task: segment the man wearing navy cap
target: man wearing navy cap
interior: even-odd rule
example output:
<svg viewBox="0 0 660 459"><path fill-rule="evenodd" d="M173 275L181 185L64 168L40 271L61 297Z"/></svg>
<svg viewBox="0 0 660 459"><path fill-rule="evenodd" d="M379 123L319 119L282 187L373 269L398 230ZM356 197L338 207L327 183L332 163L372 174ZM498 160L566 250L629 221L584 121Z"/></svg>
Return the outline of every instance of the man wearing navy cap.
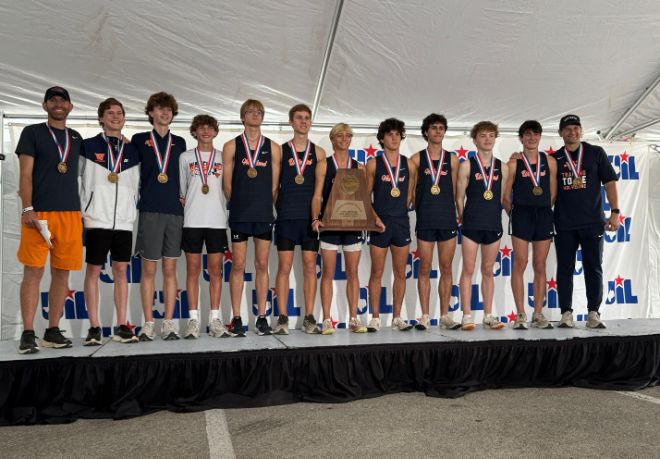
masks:
<svg viewBox="0 0 660 459"><path fill-rule="evenodd" d="M71 340L64 336L58 327L68 289L69 271L82 269L82 226L78 188L78 163L82 142L80 134L66 126L66 120L73 107L68 91L56 85L46 91L42 107L48 115L47 122L28 126L23 129L16 150L20 167L19 196L22 203L21 226L21 237L17 257L24 269L20 290L21 313L24 330L22 334L18 351L23 354L36 353L39 349L33 327L39 299L39 286L49 254L51 281L48 298L48 325L41 343L44 348L71 348Z"/></svg>
<svg viewBox="0 0 660 459"><path fill-rule="evenodd" d="M558 327L574 328L572 304L573 278L577 249L581 247L587 299L588 316L586 324L587 328L605 328L605 324L600 320L599 308L602 301L603 291L602 275L603 235L604 231L616 231L619 226L619 214L616 183L617 176L607 157L605 151L600 147L581 142L582 132L580 117L571 114L560 118L559 133L566 144L553 155L557 161L557 198L554 210L554 217L556 233L555 244L557 259L557 271L558 293L562 317ZM603 210L601 191L602 182L612 211L606 220Z"/></svg>

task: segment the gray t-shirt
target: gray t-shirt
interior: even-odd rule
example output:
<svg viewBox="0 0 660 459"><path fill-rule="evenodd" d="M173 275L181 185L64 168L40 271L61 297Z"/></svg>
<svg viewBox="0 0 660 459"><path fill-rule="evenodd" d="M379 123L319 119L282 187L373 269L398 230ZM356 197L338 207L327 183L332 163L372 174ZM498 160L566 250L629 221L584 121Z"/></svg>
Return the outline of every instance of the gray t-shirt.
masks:
<svg viewBox="0 0 660 459"><path fill-rule="evenodd" d="M80 210L80 201L78 191L78 162L83 140L81 135L73 129L69 129L70 141L70 151L66 162L68 169L66 173L62 174L58 171L57 166L60 161L58 149L49 131L46 122L25 127L21 133L16 150L17 155L25 154L34 158L34 165L32 177L32 205L36 211L75 211ZM65 150L66 138L66 131L51 127L63 151Z"/></svg>

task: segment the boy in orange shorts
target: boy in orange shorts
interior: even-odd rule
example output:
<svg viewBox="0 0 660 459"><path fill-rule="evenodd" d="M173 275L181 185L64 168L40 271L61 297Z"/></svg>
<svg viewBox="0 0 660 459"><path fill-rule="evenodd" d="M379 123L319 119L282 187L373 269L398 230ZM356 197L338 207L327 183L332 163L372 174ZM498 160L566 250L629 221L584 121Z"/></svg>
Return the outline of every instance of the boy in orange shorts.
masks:
<svg viewBox="0 0 660 459"><path fill-rule="evenodd" d="M66 127L67 116L73 108L68 92L63 88L55 86L46 91L42 106L49 116L47 122L28 126L22 131L16 150L20 167L19 195L22 201L21 238L17 258L24 266L24 274L20 289L21 314L24 328L19 347L19 353L35 353L39 351L33 326L38 304L40 283L48 255L50 252L51 283L49 291L48 325L41 344L45 347L56 348L71 348L71 341L63 336L58 327L68 289L69 271L82 269L82 227L78 189L78 163L82 140L80 133Z"/></svg>

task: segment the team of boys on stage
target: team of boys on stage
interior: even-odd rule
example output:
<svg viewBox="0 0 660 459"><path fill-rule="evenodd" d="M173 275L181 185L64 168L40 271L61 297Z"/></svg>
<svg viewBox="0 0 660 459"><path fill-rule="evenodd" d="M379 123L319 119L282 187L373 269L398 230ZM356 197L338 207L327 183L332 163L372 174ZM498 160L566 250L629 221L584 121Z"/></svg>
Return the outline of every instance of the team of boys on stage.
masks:
<svg viewBox="0 0 660 459"><path fill-rule="evenodd" d="M558 326L573 328L572 287L576 251L581 246L588 303L587 328L605 328L601 320L603 232L618 230L617 177L602 148L583 142L580 119L575 115L564 115L558 126L565 145L551 157L538 150L542 129L538 121L525 121L518 130L523 149L504 162L492 155L499 128L489 120L477 123L471 131L477 155L461 163L442 146L448 120L435 113L424 118L421 130L428 147L407 158L398 151L406 133L404 122L391 117L380 124L377 137L384 154L363 166L347 154L354 134L350 126L341 122L331 129L332 156L309 140L312 111L302 103L288 112L294 138L280 146L261 133L265 109L259 100L246 100L239 112L245 131L218 150L213 143L220 130L216 119L208 115L195 116L189 129L197 147L188 150L185 140L168 129L179 108L173 95L162 92L151 95L144 110L154 128L127 139L121 133L125 119L124 106L114 98L105 99L97 110L102 132L87 140L65 123L73 106L68 92L59 86L47 89L43 104L49 121L24 128L16 149L20 164L21 240L17 256L25 268L19 296L24 329L19 346L20 354L40 351L33 328L39 298L39 285L50 253L49 323L40 345L51 348L69 348L72 342L58 329L68 285L69 271L82 269L83 225L86 249L84 291L90 326L84 345L102 344L98 281L107 254L111 254L117 322L112 339L124 343L153 340L156 335L153 308L157 263L161 260L165 311L159 335L166 341L181 338L173 318L177 289L176 263L184 250L190 317L182 337L197 338L200 334L199 278L204 246L208 255L210 305L207 332L214 337L245 336L243 319L240 314L248 240L253 238L257 313L254 329L258 335L289 334L289 323L285 306L271 325L265 315L269 284L268 262L273 231L279 260L274 288L285 304L296 245L302 250L305 314L301 330L310 334L333 334L334 328L330 313L336 255L341 246L347 273L348 330L355 333L376 332L381 328L378 304L387 252L391 252L393 276L393 330L406 331L414 327L400 317L406 286L405 267L411 241L408 211L416 210L416 238L421 260L418 285L421 315L414 328L429 330L430 274L435 250L439 261L440 328L474 330L475 324L470 309L472 280L476 266L477 252L481 251L481 290L484 300L483 327L496 330L505 326L492 312L494 288L493 269L503 232L501 210L508 212L515 257L511 284L518 313L512 328L553 328L542 310L545 297L546 261L553 237L557 255L557 283L562 316ZM377 229L369 234L371 269L368 287L371 318L365 325L356 317L359 290L358 267L365 236L359 231L321 231L323 216L338 169L364 170ZM138 228L135 251L142 260L141 299L145 320L137 337L127 319L128 287L126 273L132 251L132 229L137 218ZM448 315L453 276L452 265L459 228L462 234L462 269L459 280L462 317L458 323ZM229 283L232 312L231 324L224 324L220 313L223 254L229 247L227 228L230 232L233 265ZM534 312L529 323L525 314L523 280L531 242L534 274ZM322 263L320 294L323 318L320 327L314 315L317 287L316 258L320 248ZM612 209L608 219L603 214L601 183Z"/></svg>

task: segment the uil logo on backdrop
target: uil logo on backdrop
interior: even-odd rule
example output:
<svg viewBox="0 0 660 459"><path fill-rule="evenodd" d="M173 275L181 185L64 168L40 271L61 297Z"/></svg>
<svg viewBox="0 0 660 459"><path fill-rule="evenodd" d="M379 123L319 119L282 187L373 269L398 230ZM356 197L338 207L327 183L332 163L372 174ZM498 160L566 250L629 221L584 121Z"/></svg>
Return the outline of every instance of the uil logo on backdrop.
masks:
<svg viewBox="0 0 660 459"><path fill-rule="evenodd" d="M368 287L361 287L359 290L359 294L357 310L357 315L363 315L367 313L369 308L368 297Z"/></svg>
<svg viewBox="0 0 660 459"><path fill-rule="evenodd" d="M228 284L230 276L233 263L233 254L229 249L224 252L222 271L223 269L223 281ZM244 274L244 282L251 282L253 277L252 273L251 273L246 270ZM208 279L205 277L207 281Z"/></svg>
<svg viewBox="0 0 660 459"><path fill-rule="evenodd" d="M635 157L626 153L628 151L624 151L621 155L608 155L608 159L617 173L617 177L621 180L639 180L639 174L636 170L635 161Z"/></svg>
<svg viewBox="0 0 660 459"><path fill-rule="evenodd" d="M173 314L173 319L185 319L189 318L189 308L187 291L181 289L177 289L176 297ZM165 312L165 306L164 291L154 291L154 302L152 308L154 318L163 320Z"/></svg>
<svg viewBox="0 0 660 459"><path fill-rule="evenodd" d="M544 307L553 308L558 308L559 306L558 302L557 283L554 278L550 278L547 282L547 286L546 297L543 304ZM533 283L528 283L528 290L527 303L529 307L534 307L534 287Z"/></svg>
<svg viewBox="0 0 660 459"><path fill-rule="evenodd" d="M583 273L582 258L582 250L578 249L576 253L576 261L574 271L574 276L578 276L582 274Z"/></svg>
<svg viewBox="0 0 660 459"><path fill-rule="evenodd" d="M377 158L377 157L382 155L383 150L376 148L371 143L368 147L360 149L349 149L349 156L357 161L362 164L366 164L368 160Z"/></svg>
<svg viewBox="0 0 660 459"><path fill-rule="evenodd" d="M88 319L87 309L85 304L84 291L68 290L64 303L64 318L70 320L79 319L77 320ZM40 292L40 308L42 313L42 317L47 320L49 315L49 296L48 292Z"/></svg>
<svg viewBox="0 0 660 459"><path fill-rule="evenodd" d="M274 303L277 296L274 288L270 288L268 291L266 301L266 307L264 315L269 316L273 313L274 309ZM257 296L256 289L252 289L252 296L251 294L252 301L251 308L253 315L258 316L258 311ZM292 296L291 289L288 297ZM300 315L299 309L296 315Z"/></svg>
<svg viewBox="0 0 660 459"><path fill-rule="evenodd" d="M621 214L620 213L619 218L620 228L615 232L605 232L603 236L606 242L611 243L621 243L630 242L631 237L631 233L632 217L626 217Z"/></svg>
<svg viewBox="0 0 660 459"><path fill-rule="evenodd" d="M288 295L286 301L286 305L285 309L284 314L288 316L292 316L296 317L301 315L301 308L295 305L295 298L293 289L289 289ZM276 317L282 314L280 308L280 300L278 296L275 288L271 288L269 292L270 298L266 301L269 301L273 307L273 313ZM253 311L256 311L255 307L256 303L256 296L254 298ZM254 294L256 295L256 289Z"/></svg>
<svg viewBox="0 0 660 459"><path fill-rule="evenodd" d="M128 283L140 283L141 277L141 260L139 256L133 256L128 264L126 276L127 276ZM114 283L114 280L111 268L112 262L110 255L108 255L106 261L102 266L100 276L100 280L105 283Z"/></svg>
<svg viewBox="0 0 660 459"><path fill-rule="evenodd" d="M638 298L633 292L632 283L631 279L623 278L619 275L613 280L607 282L608 288L605 301L606 305L617 304L623 305L626 304L638 304Z"/></svg>
<svg viewBox="0 0 660 459"><path fill-rule="evenodd" d="M411 279L409 278L418 279L419 277L419 273L421 260L419 254L419 248L418 250L413 251L408 254L407 260L406 275L406 279ZM431 269L430 274L430 279L438 279L438 270L434 269Z"/></svg>
<svg viewBox="0 0 660 459"><path fill-rule="evenodd" d="M457 158L461 163L467 160L476 156L476 151L474 150L470 150L464 149L462 145L460 145L460 148L452 151L452 152Z"/></svg>
<svg viewBox="0 0 660 459"><path fill-rule="evenodd" d="M358 303L358 315L363 315L368 311L373 312L369 304L369 293L367 287L360 287L360 293ZM389 314L393 312L393 305L387 303L387 290L385 287L381 287L379 298L379 313L384 314Z"/></svg>
<svg viewBox="0 0 660 459"><path fill-rule="evenodd" d="M472 284L471 291L471 310L475 311L484 310L483 300L481 296L481 292L479 284ZM449 312L459 311L460 307L460 289L458 285L452 285L450 301L449 302Z"/></svg>
<svg viewBox="0 0 660 459"><path fill-rule="evenodd" d="M514 253L512 249L505 245L504 247L500 249L496 259L493 272L494 276L510 277L512 268Z"/></svg>

